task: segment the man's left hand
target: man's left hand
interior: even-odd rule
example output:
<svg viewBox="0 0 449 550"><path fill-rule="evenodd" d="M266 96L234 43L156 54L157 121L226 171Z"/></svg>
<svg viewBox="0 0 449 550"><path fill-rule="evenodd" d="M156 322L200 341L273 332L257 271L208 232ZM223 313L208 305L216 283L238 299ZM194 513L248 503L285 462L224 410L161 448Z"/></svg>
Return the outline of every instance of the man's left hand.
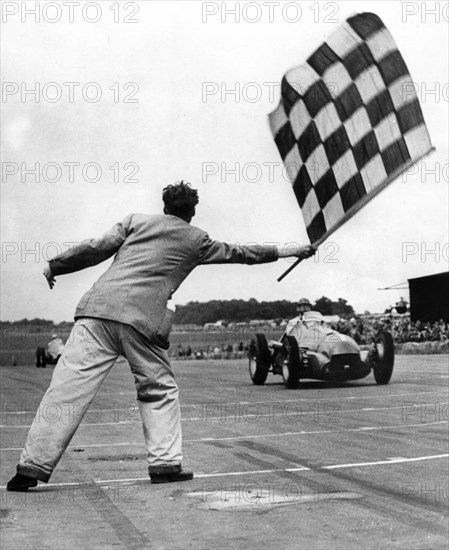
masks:
<svg viewBox="0 0 449 550"><path fill-rule="evenodd" d="M56 281L52 273L50 268L47 266L43 271L43 273L47 281L50 288L51 289L53 288Z"/></svg>

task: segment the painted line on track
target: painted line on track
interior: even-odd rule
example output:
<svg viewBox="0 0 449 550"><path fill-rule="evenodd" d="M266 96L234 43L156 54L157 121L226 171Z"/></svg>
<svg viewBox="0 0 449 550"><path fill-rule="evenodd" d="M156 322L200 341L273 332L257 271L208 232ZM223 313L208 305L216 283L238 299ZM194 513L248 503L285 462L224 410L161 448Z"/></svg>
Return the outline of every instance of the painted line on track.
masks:
<svg viewBox="0 0 449 550"><path fill-rule="evenodd" d="M206 443L216 441L226 441L252 439L266 438L288 436L302 436L326 434L335 434L347 432L357 432L380 431L401 428L425 427L443 424L447 424L447 421L437 421L435 422L427 423L394 425L377 427L375 426L370 426L354 428L347 428L331 430L302 431L296 432L287 432L275 434L246 435L244 436L234 436L218 438L205 438L185 440L185 443Z"/></svg>
<svg viewBox="0 0 449 550"><path fill-rule="evenodd" d="M348 396L329 399L317 398L303 398L283 400L268 400L246 401L224 402L217 402L207 401L197 404L181 404L181 409L189 407L200 408L206 405L217 405L221 406L232 405L263 404L268 404L314 402L330 402L343 401L357 399L381 399L385 398L405 396L428 395L445 393L449 393L449 389L442 389L436 391L414 392L408 392L392 394L378 395ZM98 405L92 405L93 409L97 408L101 412L105 412L126 411L131 412L139 410L138 406L122 408L103 408ZM4 411L1 412L1 416L8 415L15 415L36 414L36 410ZM10 402L4 402L3 405L8 404L16 405L12 401ZM326 389L325 385L322 389Z"/></svg>
<svg viewBox="0 0 449 550"><path fill-rule="evenodd" d="M182 443L207 443L217 441L227 441L253 439L275 438L295 436L302 436L326 434L335 434L347 432L357 432L380 431L399 428L403 429L408 428L419 427L423 428L438 425L447 424L447 421L436 421L436 422L413 424L403 424L377 427L371 426L330 430L303 431L295 432L286 432L271 434L245 435L216 438L185 439ZM95 444L80 444L69 446L68 449L95 448L110 447L133 446L143 446L143 441L138 442L115 443ZM22 451L22 446L15 448L1 448L0 452Z"/></svg>
<svg viewBox="0 0 449 550"><path fill-rule="evenodd" d="M295 412L301 416L304 415L330 414L329 415L338 413L367 412L393 410L400 410L404 409L404 405L415 405L415 403L406 403L400 406L390 407L371 407L354 409L332 410L329 411L325 409L320 411L314 410L305 411L301 409ZM227 416L231 422L234 416L231 414L227 415L225 409L223 416L207 416L186 418L182 418L180 422L194 422L201 421L205 424L211 422L219 422L223 424L227 424ZM84 427L108 426L115 425L127 425L132 424L141 425L141 418L133 420L127 420L111 422L87 422L81 423L78 429ZM246 411L247 417L255 420L260 418L283 417L288 416L288 412L255 414ZM31 424L10 425L6 424L1 424L0 428L5 429L11 429L30 428ZM238 411L238 418L245 418L245 416ZM448 405L449 402L443 402L438 405ZM256 402L251 405L258 405ZM239 421L234 421L234 423L239 423ZM281 405L281 402L276 403Z"/></svg>
<svg viewBox="0 0 449 550"><path fill-rule="evenodd" d="M236 476L257 475L272 473L330 470L348 468L356 468L373 466L392 465L429 460L441 459L449 457L449 453L444 454L432 455L407 458L394 458L394 459L365 462L330 465L313 468L302 466L291 468L286 468L259 470L224 472L218 472L209 474L203 473L195 474L194 479L206 479L220 477ZM145 481L150 483L149 477L139 477L137 478L121 478L105 480L94 480L88 483L84 482L74 482L50 483L39 486L40 488L67 487L83 487L95 485L105 485L122 483L127 484ZM6 489L6 485L1 485L0 489Z"/></svg>

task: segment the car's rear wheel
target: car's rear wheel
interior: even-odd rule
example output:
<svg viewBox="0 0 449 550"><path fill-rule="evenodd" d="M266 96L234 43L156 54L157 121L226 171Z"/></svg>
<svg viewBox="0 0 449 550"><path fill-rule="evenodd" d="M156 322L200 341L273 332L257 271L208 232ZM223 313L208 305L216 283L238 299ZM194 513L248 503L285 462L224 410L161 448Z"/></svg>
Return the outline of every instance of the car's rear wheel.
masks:
<svg viewBox="0 0 449 550"><path fill-rule="evenodd" d="M256 334L250 343L249 358L249 370L252 382L256 385L262 385L265 383L269 370L271 362L271 356L266 337L262 334Z"/></svg>
<svg viewBox="0 0 449 550"><path fill-rule="evenodd" d="M292 336L286 336L283 340L283 349L282 374L285 386L288 389L296 389L299 385L301 369L301 355L296 338Z"/></svg>
<svg viewBox="0 0 449 550"><path fill-rule="evenodd" d="M378 335L375 342L375 349L372 360L373 362L373 370L376 383L381 385L388 384L392 375L394 363L394 344L392 335L388 332L383 332Z"/></svg>

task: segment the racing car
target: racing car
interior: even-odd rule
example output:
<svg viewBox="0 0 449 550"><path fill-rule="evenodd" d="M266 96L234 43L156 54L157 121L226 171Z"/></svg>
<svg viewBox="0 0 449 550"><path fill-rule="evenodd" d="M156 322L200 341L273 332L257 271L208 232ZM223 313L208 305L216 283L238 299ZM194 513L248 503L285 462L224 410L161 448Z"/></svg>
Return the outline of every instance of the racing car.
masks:
<svg viewBox="0 0 449 550"><path fill-rule="evenodd" d="M265 335L259 333L251 340L249 354L249 370L252 381L255 385L264 385L269 372L282 376L287 389L297 389L303 379L311 379L331 381L347 381L365 378L372 370L377 384L388 384L392 375L394 363L394 343L390 332L382 330L377 333L369 350L361 350L353 338L328 328L319 312L304 312L302 319L298 318L289 323L283 336L279 341L273 340L268 341Z"/></svg>

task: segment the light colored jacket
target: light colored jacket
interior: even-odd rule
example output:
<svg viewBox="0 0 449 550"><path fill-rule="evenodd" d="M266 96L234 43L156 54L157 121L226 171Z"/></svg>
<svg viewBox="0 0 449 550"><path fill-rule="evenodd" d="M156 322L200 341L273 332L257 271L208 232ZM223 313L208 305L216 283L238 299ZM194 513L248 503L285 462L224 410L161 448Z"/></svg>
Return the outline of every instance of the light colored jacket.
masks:
<svg viewBox="0 0 449 550"><path fill-rule="evenodd" d="M167 308L167 302L187 276L197 265L229 263L255 264L275 261L279 258L277 248L273 246L228 244L210 239L207 233L176 216L131 214L98 239L85 241L50 260L49 266L54 276L74 272L97 264L115 255L113 263L82 298L76 309L75 318L92 317L112 320L128 324L162 347L168 347L168 338L173 312Z"/></svg>

